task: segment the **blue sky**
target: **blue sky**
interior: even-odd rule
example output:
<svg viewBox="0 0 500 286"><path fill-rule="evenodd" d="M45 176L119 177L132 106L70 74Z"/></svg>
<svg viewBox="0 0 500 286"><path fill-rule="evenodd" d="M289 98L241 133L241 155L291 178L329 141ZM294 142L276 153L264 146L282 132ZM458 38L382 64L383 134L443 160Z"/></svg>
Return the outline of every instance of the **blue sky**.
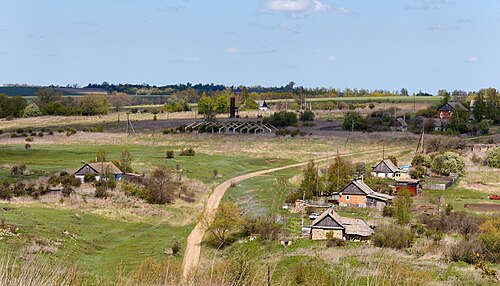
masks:
<svg viewBox="0 0 500 286"><path fill-rule="evenodd" d="M442 88L449 89L476 90L483 87L500 87L500 0L469 1L447 0L227 0L136 0L44 0L0 0L0 83L55 84L63 85L77 83L83 86L91 82L168 84L181 83L218 83L228 85L247 85L280 86L292 81L308 87L360 88L398 90L404 87L412 92L420 90L433 93Z"/></svg>

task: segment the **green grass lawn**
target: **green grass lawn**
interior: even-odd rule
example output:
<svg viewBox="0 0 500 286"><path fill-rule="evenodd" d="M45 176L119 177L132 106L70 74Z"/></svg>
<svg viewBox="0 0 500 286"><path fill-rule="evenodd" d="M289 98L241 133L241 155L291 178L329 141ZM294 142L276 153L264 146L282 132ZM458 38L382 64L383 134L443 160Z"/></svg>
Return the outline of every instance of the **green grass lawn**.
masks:
<svg viewBox="0 0 500 286"><path fill-rule="evenodd" d="M293 168L272 173L268 175L255 177L241 182L234 187L230 188L226 193L223 200L235 202L241 210L245 210L249 215L258 216L282 213L282 205L289 193L296 188L290 183L289 179L301 172L298 168Z"/></svg>
<svg viewBox="0 0 500 286"><path fill-rule="evenodd" d="M119 160L123 150L128 149L133 157L132 168L139 173L150 173L156 166L164 165L173 170L179 169L182 175L208 183L217 183L238 175L250 172L293 163L293 160L277 159L268 159L245 156L237 156L211 155L199 153L192 157L178 156L179 151L190 146L173 145L169 146L109 145L96 146L92 145L37 145L29 150L25 150L23 145L0 145L0 165L25 164L32 175L20 177L12 177L8 168L0 168L0 181L5 180L14 181L44 176L63 171L73 172L82 166L82 161L90 162L94 160L99 148L105 150L107 160ZM176 155L174 159L167 160L163 157L168 149L174 150ZM217 169L218 176L214 178L214 169Z"/></svg>
<svg viewBox="0 0 500 286"><path fill-rule="evenodd" d="M500 204L500 201L489 200L487 194L477 191L455 186L453 186L444 191L430 190L424 190L422 195L414 198L414 204L433 204L437 206L439 198L442 194L444 201L444 205L448 204L452 205L454 210L463 211L471 211L471 210L464 208L464 204L486 204L484 203Z"/></svg>
<svg viewBox="0 0 500 286"><path fill-rule="evenodd" d="M128 272L147 258L158 258L165 257L164 251L166 247L171 247L172 239L177 238L181 245L181 252L177 257L181 261L185 245L185 240L193 226L189 225L180 227L171 225L158 218L157 223L129 222L108 219L98 215L90 214L77 210L67 210L48 208L41 205L27 206L20 206L8 204L0 204L0 218L5 220L6 224L14 224L18 226L21 234L19 237L11 237L0 239L0 247L6 252L16 256L23 252L22 248L36 240L42 240L51 243L58 242L62 244L54 254L41 254L55 263L77 263L79 268L92 277L104 278L108 281L113 281L120 271ZM63 233L65 231L69 232L70 236Z"/></svg>

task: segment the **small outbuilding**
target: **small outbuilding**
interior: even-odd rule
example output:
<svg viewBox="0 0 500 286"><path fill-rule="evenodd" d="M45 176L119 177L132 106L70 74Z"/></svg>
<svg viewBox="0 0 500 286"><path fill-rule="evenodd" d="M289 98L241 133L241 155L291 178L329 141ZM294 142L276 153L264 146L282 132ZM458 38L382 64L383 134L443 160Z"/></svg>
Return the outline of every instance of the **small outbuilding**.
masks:
<svg viewBox="0 0 500 286"><path fill-rule="evenodd" d="M384 159L374 166L371 171L371 175L379 177L388 178L393 178L398 170L399 170L397 166L390 160L388 159Z"/></svg>
<svg viewBox="0 0 500 286"><path fill-rule="evenodd" d="M331 208L329 208L316 219L315 219L310 227L310 238L314 240L323 240L329 238L334 238L348 240L355 240L359 241L368 240L374 232L372 228L364 221L360 219L350 218L345 218L340 216Z"/></svg>
<svg viewBox="0 0 500 286"><path fill-rule="evenodd" d="M108 178L113 178L114 180L119 181L122 179L123 173L114 163L110 162L96 162L94 163L87 163L84 165L74 173L75 177L80 179L83 183L85 175L94 175L96 180L98 181L102 178L105 173Z"/></svg>

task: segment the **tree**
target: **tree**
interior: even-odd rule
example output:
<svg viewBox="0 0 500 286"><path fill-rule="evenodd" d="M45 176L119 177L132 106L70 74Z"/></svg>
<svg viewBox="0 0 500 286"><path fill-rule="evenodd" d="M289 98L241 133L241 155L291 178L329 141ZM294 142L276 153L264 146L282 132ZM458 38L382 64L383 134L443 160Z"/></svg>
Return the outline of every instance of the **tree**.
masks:
<svg viewBox="0 0 500 286"><path fill-rule="evenodd" d="M451 129L459 132L460 133L467 133L469 130L467 123L469 114L468 111L462 110L455 110L452 114L450 120L450 127Z"/></svg>
<svg viewBox="0 0 500 286"><path fill-rule="evenodd" d="M278 127L297 126L297 115L293 112L281 111L273 114L270 117L264 118L263 123L266 124L268 123L274 126Z"/></svg>
<svg viewBox="0 0 500 286"><path fill-rule="evenodd" d="M301 111L299 120L304 122L307 121L314 121L315 115L313 111L308 110L303 112L302 113Z"/></svg>
<svg viewBox="0 0 500 286"><path fill-rule="evenodd" d="M244 108L250 110L255 110L259 108L259 106L257 102L253 99L249 97L245 99L244 104Z"/></svg>
<svg viewBox="0 0 500 286"><path fill-rule="evenodd" d="M340 156L336 156L333 163L329 166L328 170L328 174L327 183L326 193L330 194L338 192L345 186L350 182L353 169L350 162L341 158Z"/></svg>
<svg viewBox="0 0 500 286"><path fill-rule="evenodd" d="M23 112L23 116L26 117L36 117L42 115L42 114L38 106L33 102L32 103L25 107Z"/></svg>
<svg viewBox="0 0 500 286"><path fill-rule="evenodd" d="M207 228L214 237L218 243L220 248L226 243L228 238L230 234L234 232L241 227L241 218L238 210L235 204L228 202L222 202L219 206L215 214L214 219Z"/></svg>
<svg viewBox="0 0 500 286"><path fill-rule="evenodd" d="M229 103L230 97L224 94L220 94L222 95L217 96L215 100L214 107L215 111L218 113L227 113L229 110Z"/></svg>
<svg viewBox="0 0 500 286"><path fill-rule="evenodd" d="M357 130L364 130L365 128L365 123L363 117L357 112L346 112L342 126L343 131L344 130L352 130L350 129Z"/></svg>
<svg viewBox="0 0 500 286"><path fill-rule="evenodd" d="M483 93L479 92L476 96L474 103L474 108L472 112L474 116L474 120L477 122L481 122L486 116L487 108Z"/></svg>
<svg viewBox="0 0 500 286"><path fill-rule="evenodd" d="M105 162L106 160L106 153L104 149L103 148L99 148L98 153L97 151L96 162Z"/></svg>
<svg viewBox="0 0 500 286"><path fill-rule="evenodd" d="M487 152L485 159L486 164L490 167L493 168L500 168L500 147L496 147L491 149Z"/></svg>
<svg viewBox="0 0 500 286"><path fill-rule="evenodd" d="M26 107L26 100L23 98L19 96L11 97L9 97L3 94L0 94L0 118L8 117L10 116L15 117L19 117L23 116L23 112L25 107Z"/></svg>
<svg viewBox="0 0 500 286"><path fill-rule="evenodd" d="M50 104L60 100L61 96L61 94L54 92L54 90L50 88L41 88L37 90L36 95L36 102L42 109L46 106Z"/></svg>
<svg viewBox="0 0 500 286"><path fill-rule="evenodd" d="M311 160L306 166L303 171L303 179L300 186L300 190L306 193L311 193L316 196L320 195L321 194L319 186L319 181L318 170L315 165L314 161Z"/></svg>
<svg viewBox="0 0 500 286"><path fill-rule="evenodd" d="M397 166L398 165L398 161L396 156L390 155L392 156L388 156L387 159L389 159L393 164Z"/></svg>
<svg viewBox="0 0 500 286"><path fill-rule="evenodd" d="M123 93L113 92L110 97L109 99L109 103L114 107L118 117L118 123L120 120L120 115L119 111L122 106L130 105L132 101L132 100L129 94Z"/></svg>
<svg viewBox="0 0 500 286"><path fill-rule="evenodd" d="M397 195L394 199L393 210L393 215L396 220L399 224L406 224L410 222L411 216L411 208L413 201L412 195L405 187L399 191Z"/></svg>
<svg viewBox="0 0 500 286"><path fill-rule="evenodd" d="M438 96L442 97L441 100L441 104L444 104L450 101L451 101L451 96L449 92L443 89L442 89L438 91Z"/></svg>
<svg viewBox="0 0 500 286"><path fill-rule="evenodd" d="M132 157L128 149L126 149L122 152L120 162L121 171L125 173L129 173L132 172L131 161L132 163Z"/></svg>
<svg viewBox="0 0 500 286"><path fill-rule="evenodd" d="M80 106L82 115L90 116L93 115L103 115L108 113L109 107L108 99L106 96L97 94L90 94L84 96L80 98Z"/></svg>
<svg viewBox="0 0 500 286"><path fill-rule="evenodd" d="M178 188L178 184L175 183L173 176L165 167L158 167L145 181L145 185L147 192L147 202L155 204L169 204L173 202L175 197L175 193Z"/></svg>
<svg viewBox="0 0 500 286"><path fill-rule="evenodd" d="M400 92L402 96L409 96L408 90L406 88L402 88Z"/></svg>
<svg viewBox="0 0 500 286"><path fill-rule="evenodd" d="M464 159L458 154L453 152L448 151L444 153L436 155L432 160L431 165L431 169L435 172L447 176L451 173L457 173L464 177L466 171L466 167Z"/></svg>
<svg viewBox="0 0 500 286"><path fill-rule="evenodd" d="M204 93L203 94L198 102L198 113L204 115L205 119L209 120L214 119L215 115L215 103L213 99L209 97Z"/></svg>

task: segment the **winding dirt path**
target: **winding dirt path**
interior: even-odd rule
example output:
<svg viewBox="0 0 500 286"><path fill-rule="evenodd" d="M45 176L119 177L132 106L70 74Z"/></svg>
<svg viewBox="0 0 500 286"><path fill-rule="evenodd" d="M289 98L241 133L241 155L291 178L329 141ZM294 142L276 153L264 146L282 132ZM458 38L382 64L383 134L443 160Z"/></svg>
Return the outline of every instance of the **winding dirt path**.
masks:
<svg viewBox="0 0 500 286"><path fill-rule="evenodd" d="M207 229L206 225L209 225L213 220L214 215L226 190L230 188L231 184L236 183L254 177L282 170L304 166L310 162L308 161L290 165L254 172L232 178L223 182L217 186L209 197L203 215L204 221L199 221L190 234L187 239L187 243L182 265L183 269L183 275L186 279L191 271L195 270L199 262L201 250L201 243ZM409 148L409 146L402 146L400 147L386 148L386 151L397 149L404 150ZM382 151L377 149L364 152L359 152L355 154L368 154ZM313 160L316 162L321 162L334 157L330 156L329 157ZM341 156L350 156L355 155L352 153L345 154L341 154Z"/></svg>

